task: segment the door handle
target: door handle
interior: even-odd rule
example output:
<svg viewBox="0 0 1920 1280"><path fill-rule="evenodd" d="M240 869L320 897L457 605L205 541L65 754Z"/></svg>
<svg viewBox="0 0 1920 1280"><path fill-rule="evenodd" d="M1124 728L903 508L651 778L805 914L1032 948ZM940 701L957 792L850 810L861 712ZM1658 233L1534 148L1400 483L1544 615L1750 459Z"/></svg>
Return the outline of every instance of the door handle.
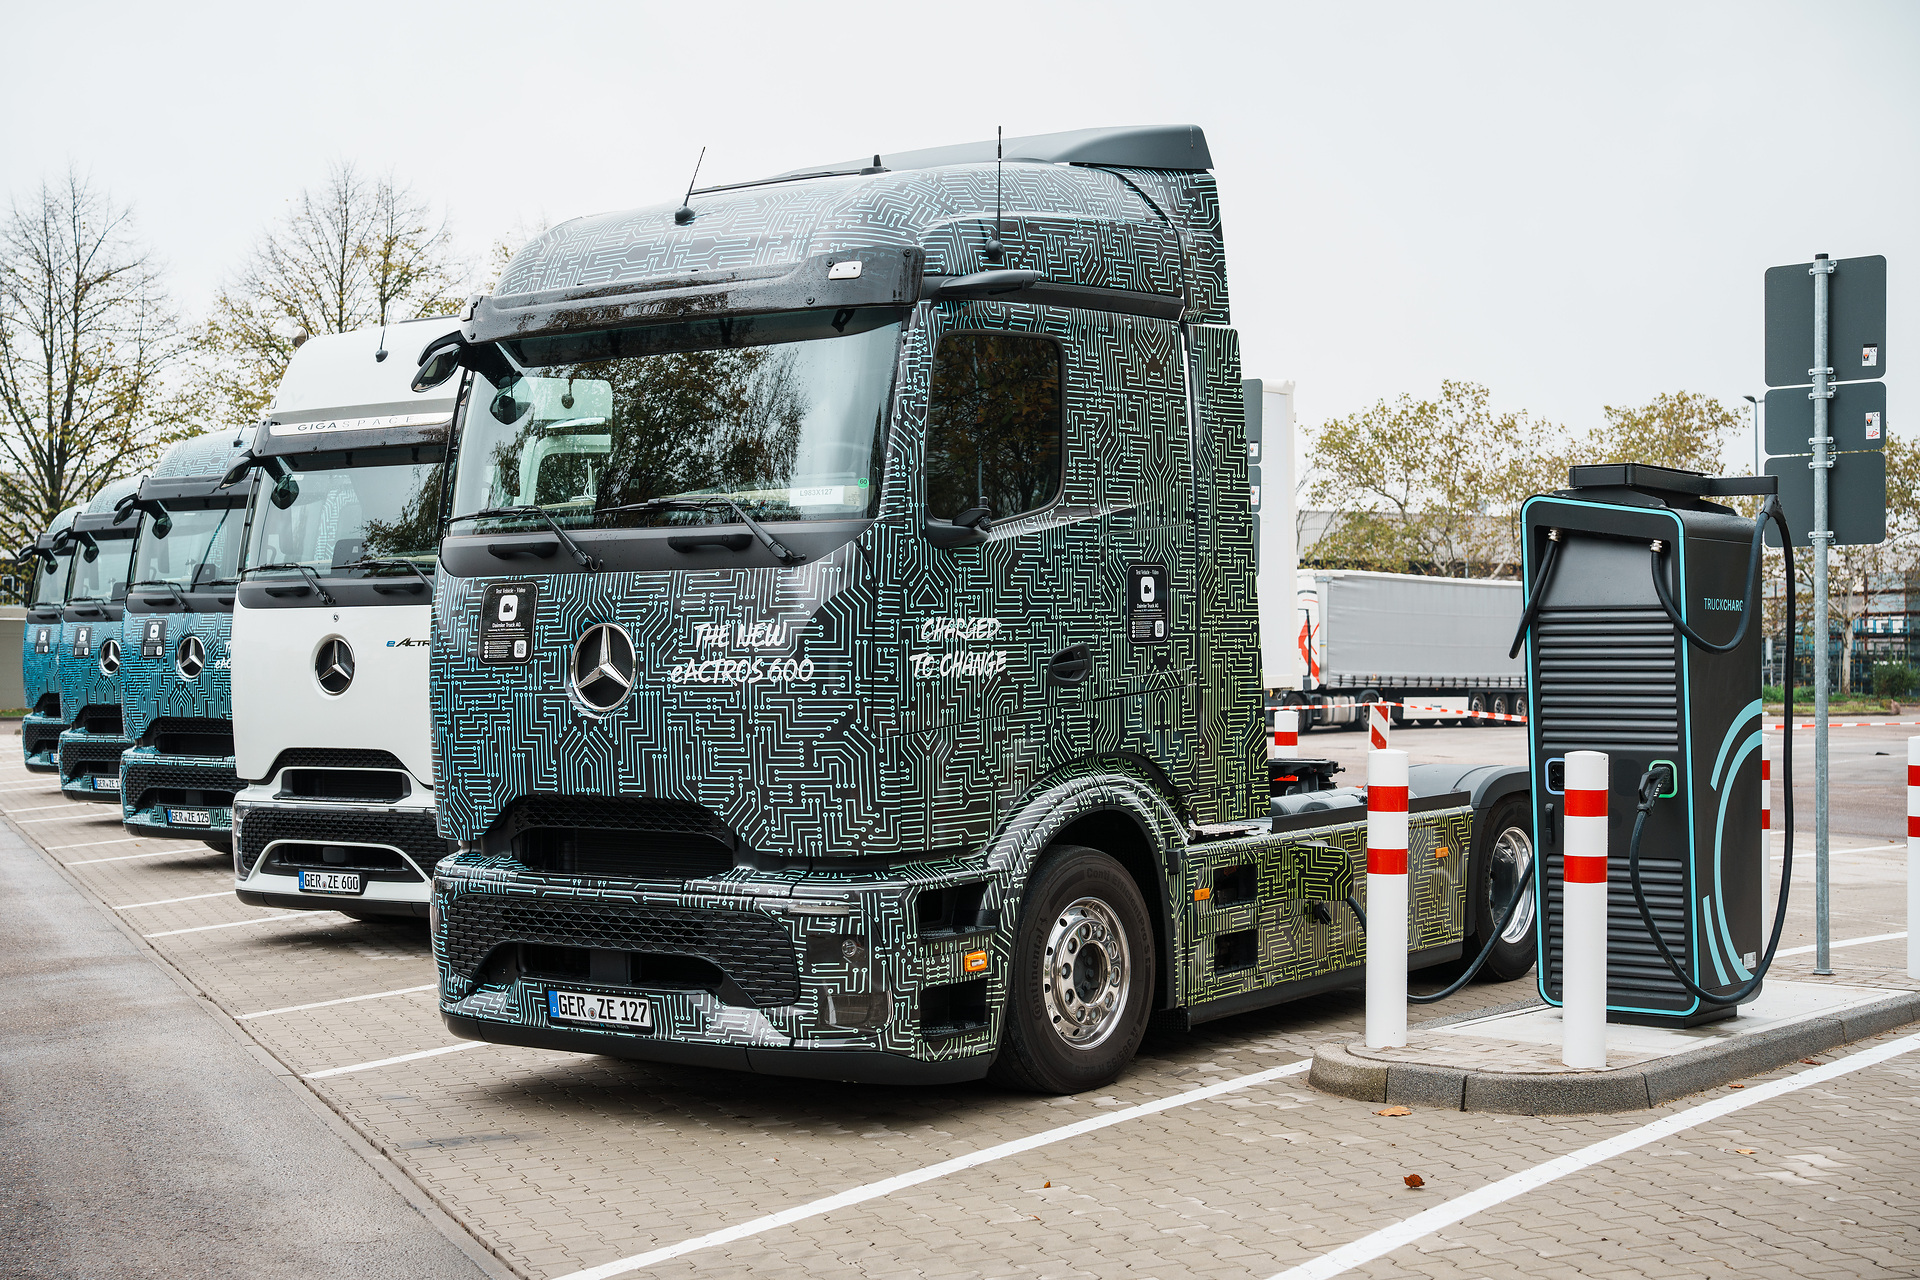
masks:
<svg viewBox="0 0 1920 1280"><path fill-rule="evenodd" d="M1092 671L1092 654L1087 644L1075 644L1054 654L1047 665L1046 674L1049 683L1067 686L1077 685L1085 681Z"/></svg>

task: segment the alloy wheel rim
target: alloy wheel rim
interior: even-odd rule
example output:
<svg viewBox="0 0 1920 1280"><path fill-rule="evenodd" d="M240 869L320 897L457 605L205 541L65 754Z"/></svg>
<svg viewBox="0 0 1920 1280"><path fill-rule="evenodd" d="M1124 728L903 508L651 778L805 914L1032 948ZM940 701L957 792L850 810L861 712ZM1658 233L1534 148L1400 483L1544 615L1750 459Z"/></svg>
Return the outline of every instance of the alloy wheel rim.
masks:
<svg viewBox="0 0 1920 1280"><path fill-rule="evenodd" d="M1044 1007L1053 1030L1063 1043L1077 1050L1089 1050L1106 1041L1123 1023L1130 995L1131 957L1125 934L1112 906L1097 898L1085 896L1067 905L1055 916L1046 939L1041 983Z"/></svg>
<svg viewBox="0 0 1920 1280"><path fill-rule="evenodd" d="M1516 885L1530 883L1534 854L1531 839L1522 828L1511 826L1501 831L1493 846L1488 879L1488 911L1499 913L1515 892ZM1504 943L1518 943L1531 935L1535 914L1535 896L1529 887L1516 907L1512 918L1499 937Z"/></svg>

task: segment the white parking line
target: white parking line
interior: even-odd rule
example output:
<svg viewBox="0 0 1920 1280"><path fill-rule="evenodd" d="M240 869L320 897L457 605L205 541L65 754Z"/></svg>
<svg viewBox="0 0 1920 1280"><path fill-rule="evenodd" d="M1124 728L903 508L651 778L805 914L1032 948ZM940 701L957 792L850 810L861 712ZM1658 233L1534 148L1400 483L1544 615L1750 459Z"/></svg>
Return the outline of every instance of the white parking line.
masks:
<svg viewBox="0 0 1920 1280"><path fill-rule="evenodd" d="M1403 1246L1512 1199L1532 1189L1725 1115L1812 1085L1821 1084L1920 1048L1919 1033L1851 1054L1845 1058L1701 1104L1479 1188L1276 1275L1272 1280L1327 1280L1373 1261Z"/></svg>
<svg viewBox="0 0 1920 1280"><path fill-rule="evenodd" d="M132 855L119 855L103 858L71 861L60 865L70 867L174 855L195 852L191 848L184 846L179 848ZM68 846L72 847L88 847L86 846Z"/></svg>
<svg viewBox="0 0 1920 1280"><path fill-rule="evenodd" d="M246 1020L286 1013L320 1008L405 994L417 993L437 990L437 983L413 987L284 1007L235 1016L237 1020Z"/></svg>
<svg viewBox="0 0 1920 1280"><path fill-rule="evenodd" d="M14 823L17 826L35 825L56 822L69 821L72 814L40 819L32 819ZM93 815L103 817L108 815Z"/></svg>
<svg viewBox="0 0 1920 1280"><path fill-rule="evenodd" d="M117 906L111 908L117 911L122 911L203 899L232 896L232 890L227 890L222 892L195 895Z"/></svg>
<svg viewBox="0 0 1920 1280"><path fill-rule="evenodd" d="M1136 1118L1187 1105L1288 1076L1304 1074L1312 1066L1309 1059L1231 1079L1017 1139L930 1166L851 1189L665 1247L565 1275L559 1280L605 1280L705 1249L716 1247L887 1195L918 1184L1109 1127Z"/></svg>
<svg viewBox="0 0 1920 1280"><path fill-rule="evenodd" d="M1907 930L1835 941L1829 942L1830 949L1858 946L1903 939L1908 936ZM1816 950L1816 945L1807 945L1790 948L1783 948L1776 953L1777 956L1788 956L1812 953Z"/></svg>
<svg viewBox="0 0 1920 1280"><path fill-rule="evenodd" d="M318 1079L382 1067L485 1046L489 1042L473 1041L463 1041L458 1043L433 1049L362 1063L304 1074L303 1079Z"/></svg>
<svg viewBox="0 0 1920 1280"><path fill-rule="evenodd" d="M54 809L70 809L74 807L70 802L57 805L38 806L22 809L0 811L10 816L21 813L36 812Z"/></svg>
<svg viewBox="0 0 1920 1280"><path fill-rule="evenodd" d="M288 911L269 916L251 918L243 920L150 933L142 936L149 939L235 927L291 918L297 918L308 913L297 911Z"/></svg>
<svg viewBox="0 0 1920 1280"><path fill-rule="evenodd" d="M88 848L114 844L135 842L140 838L134 837L121 838L87 842L62 846L47 847L47 852L60 851L79 848Z"/></svg>

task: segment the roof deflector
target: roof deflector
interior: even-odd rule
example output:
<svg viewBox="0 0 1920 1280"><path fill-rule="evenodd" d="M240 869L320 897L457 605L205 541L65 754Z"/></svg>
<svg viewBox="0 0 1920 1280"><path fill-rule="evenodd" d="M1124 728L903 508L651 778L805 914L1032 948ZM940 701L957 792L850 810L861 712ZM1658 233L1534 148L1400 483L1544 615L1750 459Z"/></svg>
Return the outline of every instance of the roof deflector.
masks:
<svg viewBox="0 0 1920 1280"><path fill-rule="evenodd" d="M1006 160L1188 171L1209 170L1213 164L1202 128L1190 125L1101 127L1097 128L1005 139ZM984 141L883 155L886 169L896 171L995 161L996 141ZM812 165L778 174L780 178L836 172L856 173L868 164L864 158L830 165Z"/></svg>

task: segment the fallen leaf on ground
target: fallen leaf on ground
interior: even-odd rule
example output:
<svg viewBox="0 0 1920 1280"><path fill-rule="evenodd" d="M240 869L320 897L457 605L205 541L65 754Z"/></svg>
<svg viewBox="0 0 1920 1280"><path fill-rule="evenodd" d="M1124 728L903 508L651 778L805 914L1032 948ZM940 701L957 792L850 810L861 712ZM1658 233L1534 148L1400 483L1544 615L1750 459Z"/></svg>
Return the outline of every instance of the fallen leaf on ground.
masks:
<svg viewBox="0 0 1920 1280"><path fill-rule="evenodd" d="M1745 1155L1750 1155L1755 1154L1755 1149L1747 1148L1736 1148L1734 1153Z"/></svg>
<svg viewBox="0 0 1920 1280"><path fill-rule="evenodd" d="M1738 1083L1728 1084L1727 1087L1735 1089L1743 1089L1748 1086L1744 1084Z"/></svg>
<svg viewBox="0 0 1920 1280"><path fill-rule="evenodd" d="M1824 1065L1815 1059L1807 1058L1800 1060L1802 1064L1817 1066Z"/></svg>
<svg viewBox="0 0 1920 1280"><path fill-rule="evenodd" d="M1050 1180L1043 1182L1043 1189L1050 1188L1051 1184Z"/></svg>
<svg viewBox="0 0 1920 1280"><path fill-rule="evenodd" d="M1413 1113L1410 1108L1398 1105L1375 1111L1375 1115L1393 1117L1409 1115Z"/></svg>
<svg viewBox="0 0 1920 1280"><path fill-rule="evenodd" d="M1419 1174L1409 1174L1404 1177L1403 1182L1410 1188L1419 1188L1424 1186L1424 1180Z"/></svg>

